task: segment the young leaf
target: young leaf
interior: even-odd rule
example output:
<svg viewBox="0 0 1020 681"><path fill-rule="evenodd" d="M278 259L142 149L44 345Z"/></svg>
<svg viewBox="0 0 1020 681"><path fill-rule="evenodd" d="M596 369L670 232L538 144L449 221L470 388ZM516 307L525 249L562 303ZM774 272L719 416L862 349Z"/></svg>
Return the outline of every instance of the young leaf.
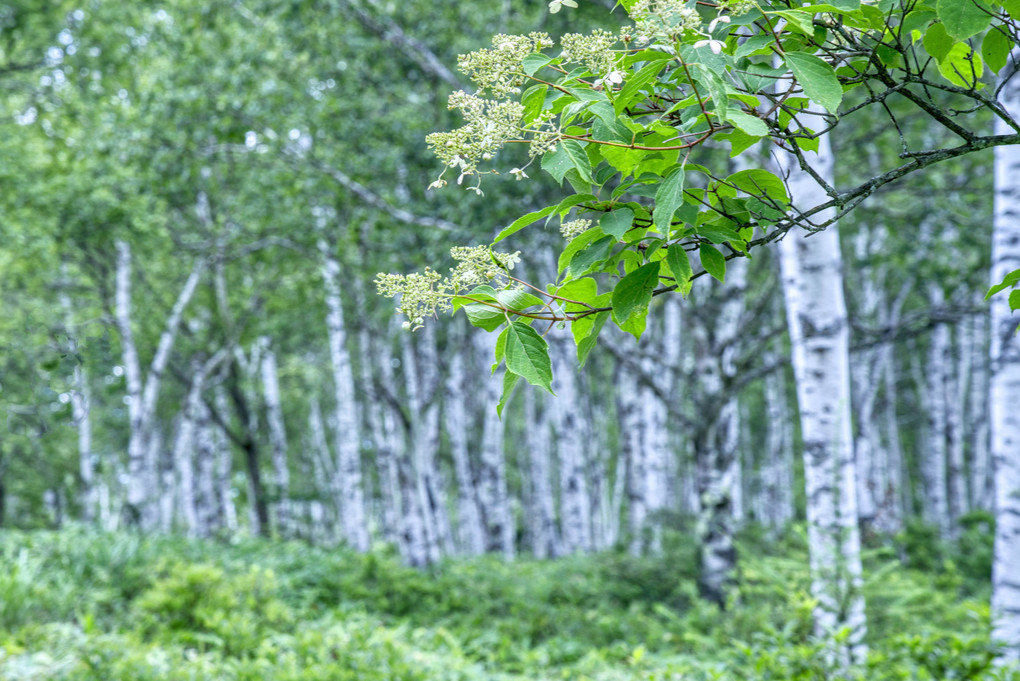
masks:
<svg viewBox="0 0 1020 681"><path fill-rule="evenodd" d="M981 49L981 54L982 58L992 71L997 74L1007 63L1010 50L1012 46L1011 42L1004 32L996 29L991 29L985 36L982 42Z"/></svg>
<svg viewBox="0 0 1020 681"><path fill-rule="evenodd" d="M592 266L606 259L617 240L610 236L604 236L574 255L571 259L566 276L569 280L588 273Z"/></svg>
<svg viewBox="0 0 1020 681"><path fill-rule="evenodd" d="M656 192L655 199L655 207L653 215L655 225L663 235L667 235L674 212L683 202L683 193L685 176L683 166L677 166L663 180Z"/></svg>
<svg viewBox="0 0 1020 681"><path fill-rule="evenodd" d="M758 137L762 137L768 134L768 129L765 123L760 119L750 115L738 109L729 109L726 114L726 119L738 129L750 136Z"/></svg>
<svg viewBox="0 0 1020 681"><path fill-rule="evenodd" d="M519 375L530 383L545 389L551 393L552 372L547 343L543 337L522 320L515 320L506 328L505 359L507 370Z"/></svg>
<svg viewBox="0 0 1020 681"><path fill-rule="evenodd" d="M948 34L958 41L962 41L980 32L989 26L992 16L988 8L979 0L937 0L936 11Z"/></svg>
<svg viewBox="0 0 1020 681"><path fill-rule="evenodd" d="M542 209L528 213L514 221L512 224L500 231L492 243L496 243L537 221L549 215L555 211L556 206L548 206Z"/></svg>
<svg viewBox="0 0 1020 681"><path fill-rule="evenodd" d="M553 58L544 54L536 53L524 57L521 63L524 73L529 76L533 75L539 70L553 61Z"/></svg>
<svg viewBox="0 0 1020 681"><path fill-rule="evenodd" d="M507 403L520 378L519 375L508 370L504 372L503 383L503 389L497 407L497 415L501 418L503 410Z"/></svg>
<svg viewBox="0 0 1020 681"><path fill-rule="evenodd" d="M698 246L702 265L707 272L718 281L723 282L725 278L726 264L725 257L717 250L713 246L706 244L702 244Z"/></svg>
<svg viewBox="0 0 1020 681"><path fill-rule="evenodd" d="M693 273L687 254L679 244L673 244L667 248L666 263L671 273L676 280L677 289L682 295L686 296L689 292L691 288L691 283L690 279Z"/></svg>
<svg viewBox="0 0 1020 681"><path fill-rule="evenodd" d="M800 52L788 52L785 57L787 64L803 88L805 95L831 113L835 114L842 99L843 91L832 66L816 56Z"/></svg>
<svg viewBox="0 0 1020 681"><path fill-rule="evenodd" d="M614 108L617 115L621 114L639 95L640 90L655 78L666 65L667 61L656 61L646 65L636 73L627 77L623 87L614 100Z"/></svg>
<svg viewBox="0 0 1020 681"><path fill-rule="evenodd" d="M612 293L612 313L614 321L621 326L634 314L640 310L647 309L652 297L657 281L661 262L657 261L646 264L630 273L618 282Z"/></svg>
<svg viewBox="0 0 1020 681"><path fill-rule="evenodd" d="M956 42L947 32L944 24L940 23L934 23L929 26L925 32L923 38L922 43L928 54L938 61L944 60Z"/></svg>
<svg viewBox="0 0 1020 681"><path fill-rule="evenodd" d="M600 227L605 234L613 236L618 240L622 240L625 233L631 229L634 217L634 212L629 208L624 207L615 210L602 216L600 223Z"/></svg>
<svg viewBox="0 0 1020 681"><path fill-rule="evenodd" d="M997 293L1008 288L1011 288L1020 282L1020 269L1016 269L1006 274L1002 282L992 286L986 294L985 299L986 300Z"/></svg>
<svg viewBox="0 0 1020 681"><path fill-rule="evenodd" d="M575 140L563 140L558 143L556 151L547 153L542 158L541 167L554 177L558 182L562 183L563 178L569 170L576 169L580 175L581 179L591 184L595 183L591 176L591 166L583 145Z"/></svg>

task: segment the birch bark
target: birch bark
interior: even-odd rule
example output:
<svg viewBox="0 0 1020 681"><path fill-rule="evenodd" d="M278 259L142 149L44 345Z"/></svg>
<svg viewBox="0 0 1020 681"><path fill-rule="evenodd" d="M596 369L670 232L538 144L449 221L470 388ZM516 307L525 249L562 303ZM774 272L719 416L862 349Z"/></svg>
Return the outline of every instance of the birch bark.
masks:
<svg viewBox="0 0 1020 681"><path fill-rule="evenodd" d="M451 358L446 383L446 393L443 407L444 423L450 445L457 488L457 534L459 550L468 555L480 555L485 552L485 541L469 452L468 441L470 424L467 413L468 390L462 352L454 352Z"/></svg>
<svg viewBox="0 0 1020 681"><path fill-rule="evenodd" d="M571 340L560 335L551 339L550 347L556 380L556 396L552 399L559 462L561 535L565 553L586 553L592 550L592 531L590 513L591 504L586 476L585 447L590 440L590 425L585 418L579 404L580 398L576 373L576 363Z"/></svg>
<svg viewBox="0 0 1020 681"><path fill-rule="evenodd" d="M81 488L81 507L82 521L88 525L95 524L97 516L96 474L92 448L91 396L88 381L88 376L82 360L76 359L72 376L72 388L70 392L70 401L72 412L72 421L77 431L79 462L79 473ZM60 290L59 299L63 311L68 354L76 357L78 353L78 343L71 300L65 284ZM61 265L62 280L68 281L66 265Z"/></svg>
<svg viewBox="0 0 1020 681"><path fill-rule="evenodd" d="M856 480L850 410L849 333L843 287L842 263L837 228L833 226L806 238L799 234L787 234L781 243L782 284L786 301L803 441L812 590L818 604L814 612L816 635L829 637L845 626L851 633L836 652L843 662L863 660L866 653L864 638L866 623L863 597L855 486ZM788 175L790 194L796 204L817 205L827 197L809 174L801 170L792 157L781 154L778 161ZM804 152L812 166L831 184L833 173L833 157L827 136L820 139L818 152Z"/></svg>
<svg viewBox="0 0 1020 681"><path fill-rule="evenodd" d="M290 484L287 437L284 425L279 389L277 360L268 338L262 337L258 341L262 348L260 368L271 451L271 459L273 468L274 508L276 512L275 527L278 534L283 537L288 537L292 532L291 506L289 494Z"/></svg>
<svg viewBox="0 0 1020 681"><path fill-rule="evenodd" d="M147 452L151 444L153 420L162 379L177 335L184 310L196 290L204 268L204 261L196 261L178 296L164 325L153 358L149 364L147 377L143 377L138 351L132 328L132 295L131 291L132 263L131 249L127 242L118 239L115 279L115 322L121 337L122 357L125 373L129 423L127 499L124 508L126 524L144 531L153 527L157 519L153 503L156 496L155 481L156 471L147 466Z"/></svg>
<svg viewBox="0 0 1020 681"><path fill-rule="evenodd" d="M344 537L356 551L365 552L370 548L367 513L363 489L360 453L360 435L353 372L350 355L346 345L347 336L341 296L340 275L340 264L336 254L336 245L323 238L318 239L317 245L321 258L320 266L327 310L327 329L335 395L335 445L337 461L336 472L339 479L335 487L341 491L343 508L342 521Z"/></svg>
<svg viewBox="0 0 1020 681"><path fill-rule="evenodd" d="M498 403L501 391L501 377L488 376L486 372L494 355L497 336L493 334L472 334L476 344L474 356L476 371L484 379L484 398L481 403L488 406L483 409L478 498L484 515L487 538L486 544L489 551L498 551L508 560L514 559L514 544L515 532L506 477L506 463L504 453L504 431L503 422L492 406Z"/></svg>
<svg viewBox="0 0 1020 681"><path fill-rule="evenodd" d="M1016 333L1018 319L1010 311L1007 296L1003 293L991 299L990 449L994 476L996 529L992 581L993 638L1006 644L1001 660L1005 663L1020 663L1020 513L1020 408L1020 340ZM1004 146L995 148L995 200L991 278L993 283L999 283L1007 272L1020 268L1020 146ZM1010 62L1000 76L1003 80L1000 101L1013 119L1020 118L1020 75L1017 71L1020 50L1014 50ZM995 134L1009 134L1014 131L1000 119L995 119Z"/></svg>
<svg viewBox="0 0 1020 681"><path fill-rule="evenodd" d="M550 457L550 443L551 435L547 410L538 407L534 390L525 390L524 394L525 423L530 424L526 434L528 455L529 471L528 480L531 485L532 507L529 512L533 555L539 559L554 558L562 555L563 551L556 522L556 512L552 481L552 467Z"/></svg>

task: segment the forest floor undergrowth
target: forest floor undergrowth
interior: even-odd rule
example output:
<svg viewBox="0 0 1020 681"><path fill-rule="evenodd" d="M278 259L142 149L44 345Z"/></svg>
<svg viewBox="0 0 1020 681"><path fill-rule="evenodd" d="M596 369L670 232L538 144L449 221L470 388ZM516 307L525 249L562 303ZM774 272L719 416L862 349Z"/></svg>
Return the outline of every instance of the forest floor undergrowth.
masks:
<svg viewBox="0 0 1020 681"><path fill-rule="evenodd" d="M522 559L508 563L493 557L450 560L425 573L404 567L385 549L366 555L300 543L259 540L219 541L97 533L76 529L57 531L0 531L0 678L115 681L174 680L329 680L400 681L500 679L682 680L737 679L1020 679L1020 673L995 670L989 634L986 569L990 548L982 532L969 532L955 551L939 551L922 528L867 552L868 663L842 672L830 665L825 644L812 636L807 554L801 532L768 542L751 532L741 542L741 568L725 611L696 598L694 539L677 533L662 556L637 559L618 552L548 561Z"/></svg>

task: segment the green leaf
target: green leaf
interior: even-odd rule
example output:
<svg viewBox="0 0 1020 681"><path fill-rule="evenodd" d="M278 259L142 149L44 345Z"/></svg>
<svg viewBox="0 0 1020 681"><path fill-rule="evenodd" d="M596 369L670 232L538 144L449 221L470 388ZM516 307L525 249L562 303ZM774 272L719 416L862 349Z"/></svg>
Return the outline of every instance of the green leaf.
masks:
<svg viewBox="0 0 1020 681"><path fill-rule="evenodd" d="M485 330L490 332L494 331L507 321L506 313L504 311L482 303L473 303L464 307L464 310L471 325Z"/></svg>
<svg viewBox="0 0 1020 681"><path fill-rule="evenodd" d="M729 109L726 114L726 120L748 135L758 138L765 137L768 133L768 129L763 120L737 109Z"/></svg>
<svg viewBox="0 0 1020 681"><path fill-rule="evenodd" d="M943 61L953 47L955 43L954 39L948 34L944 25L940 23L935 23L928 27L923 38L923 45L928 54L938 61Z"/></svg>
<svg viewBox="0 0 1020 681"><path fill-rule="evenodd" d="M704 86L708 91L715 109L718 120L723 121L727 120L728 104L728 96L725 84L722 79L714 70L703 64L695 64L693 70L697 76L696 80Z"/></svg>
<svg viewBox="0 0 1020 681"><path fill-rule="evenodd" d="M800 52L788 52L785 56L786 63L802 86L805 95L831 113L835 114L842 99L843 91L832 66L815 56Z"/></svg>
<svg viewBox="0 0 1020 681"><path fill-rule="evenodd" d="M592 266L605 260L609 255L611 250L617 239L611 236L604 236L577 253L571 258L566 275L568 279L576 278L588 273Z"/></svg>
<svg viewBox="0 0 1020 681"><path fill-rule="evenodd" d="M1020 309L1020 290L1015 290L1010 292L1008 301L1012 312Z"/></svg>
<svg viewBox="0 0 1020 681"><path fill-rule="evenodd" d="M653 214L654 224L663 235L668 235L669 227L675 211L683 202L683 194L685 174L682 166L677 166L663 180L656 191L655 200L655 208Z"/></svg>
<svg viewBox="0 0 1020 681"><path fill-rule="evenodd" d="M699 244L699 251L702 267L713 277L723 283L725 279L726 263L725 256L709 244Z"/></svg>
<svg viewBox="0 0 1020 681"><path fill-rule="evenodd" d="M981 49L981 54L982 58L992 71L997 74L1008 62L1008 58L1012 45L1010 40L1003 31L996 29L991 29L985 36L982 42Z"/></svg>
<svg viewBox="0 0 1020 681"><path fill-rule="evenodd" d="M962 41L984 30L989 26L991 19L991 14L984 3L973 0L937 0L936 11L940 20L944 24L946 32L957 41Z"/></svg>
<svg viewBox="0 0 1020 681"><path fill-rule="evenodd" d="M656 61L645 65L636 73L626 78L623 87L614 100L614 109L618 115L631 105L640 94L641 89L653 80L666 65L667 61Z"/></svg>
<svg viewBox="0 0 1020 681"><path fill-rule="evenodd" d="M1000 3L1012 19L1016 20L1020 20L1020 0L1000 0Z"/></svg>
<svg viewBox="0 0 1020 681"><path fill-rule="evenodd" d="M813 18L813 13L803 11L799 9L795 10L786 10L773 12L775 14L781 16L787 20L787 28L811 37L814 33Z"/></svg>
<svg viewBox="0 0 1020 681"><path fill-rule="evenodd" d="M508 370L504 372L502 393L497 406L497 414L501 419L502 413L520 378L519 375Z"/></svg>
<svg viewBox="0 0 1020 681"><path fill-rule="evenodd" d="M672 244L667 248L666 263L672 275L676 281L677 289L682 295L686 296L689 292L691 288L691 277L693 274L693 270L690 264L688 255L680 244Z"/></svg>
<svg viewBox="0 0 1020 681"><path fill-rule="evenodd" d="M764 196L780 204L780 208L785 208L789 203L789 198L785 185L781 179L772 173L762 169L747 169L733 174L725 181L745 193L756 196Z"/></svg>
<svg viewBox="0 0 1020 681"><path fill-rule="evenodd" d="M624 207L615 210L602 216L600 223L600 227L605 234L615 237L618 241L623 239L625 233L630 230L633 224L634 212L629 208Z"/></svg>
<svg viewBox="0 0 1020 681"><path fill-rule="evenodd" d="M548 206L539 210L528 213L514 221L512 224L500 231L492 243L496 243L547 216L555 212L556 206Z"/></svg>
<svg viewBox="0 0 1020 681"><path fill-rule="evenodd" d="M611 303L613 308L612 313L614 321L621 326L634 314L640 310L647 309L658 281L660 262L656 261L642 266L621 279L617 284L612 293Z"/></svg>
<svg viewBox="0 0 1020 681"><path fill-rule="evenodd" d="M950 82L961 87L974 87L983 74L983 62L978 54L973 51L967 43L957 43L943 61L938 62L939 72Z"/></svg>
<svg viewBox="0 0 1020 681"><path fill-rule="evenodd" d="M524 110L522 118L525 123L531 123L536 119L543 109L548 88L543 82L527 89L522 96L521 100Z"/></svg>
<svg viewBox="0 0 1020 681"><path fill-rule="evenodd" d="M533 75L539 70L553 61L553 58L543 54L536 53L525 56L521 63L524 73L529 76Z"/></svg>
<svg viewBox="0 0 1020 681"><path fill-rule="evenodd" d="M609 318L608 314L602 312L583 318L572 323L572 330L577 348L577 355L580 366L583 367L588 356L597 343L598 336Z"/></svg>
<svg viewBox="0 0 1020 681"><path fill-rule="evenodd" d="M582 143L575 140L563 140L557 143L556 151L547 153L543 156L541 167L561 183L565 174L572 168L577 170L583 180L593 185L594 181L591 176L591 165Z"/></svg>
<svg viewBox="0 0 1020 681"><path fill-rule="evenodd" d="M515 320L508 327L506 331L505 360L508 371L519 375L530 383L545 389L551 393L552 372L547 343L543 337L523 321Z"/></svg>
<svg viewBox="0 0 1020 681"><path fill-rule="evenodd" d="M1002 282L991 287L986 294L985 299L987 301L990 297L1003 290L1014 287L1020 280L1020 269L1016 269L1006 274Z"/></svg>

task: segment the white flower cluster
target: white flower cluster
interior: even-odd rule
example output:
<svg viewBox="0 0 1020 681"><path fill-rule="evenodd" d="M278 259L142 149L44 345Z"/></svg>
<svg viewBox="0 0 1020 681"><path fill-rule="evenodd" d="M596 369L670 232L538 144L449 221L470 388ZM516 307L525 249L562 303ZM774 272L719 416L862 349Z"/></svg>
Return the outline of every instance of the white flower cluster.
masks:
<svg viewBox="0 0 1020 681"><path fill-rule="evenodd" d="M702 24L702 18L695 9L682 0L637 0L628 11L631 18L634 22L635 39L640 45L658 39L671 39L689 32L699 32Z"/></svg>
<svg viewBox="0 0 1020 681"><path fill-rule="evenodd" d="M562 236L568 241L573 239L590 228L594 222L587 219L575 219L561 224L560 229Z"/></svg>
<svg viewBox="0 0 1020 681"><path fill-rule="evenodd" d="M458 56L458 68L478 86L480 92L487 92L497 99L503 99L520 93L520 86L527 82L522 67L522 61L526 56L555 45L547 33L532 32L529 36L498 34L492 38L492 49L485 49Z"/></svg>
<svg viewBox="0 0 1020 681"><path fill-rule="evenodd" d="M450 168L461 168L457 183L461 184L465 176L476 174L479 162L491 160L506 141L520 136L520 125L524 109L520 102L488 100L459 91L450 95L448 108L461 110L467 124L450 132L438 132L427 135L426 142L438 158ZM443 186L441 180L437 180L432 186Z"/></svg>
<svg viewBox="0 0 1020 681"><path fill-rule="evenodd" d="M560 43L563 48L563 58L568 61L582 64L592 73L599 76L604 76L614 71L619 55L611 49L617 43L618 37L602 29L597 29L588 35L576 34L566 34L560 39Z"/></svg>
<svg viewBox="0 0 1020 681"><path fill-rule="evenodd" d="M736 16L743 15L757 7L757 0L719 0L718 7L720 11L727 11Z"/></svg>
<svg viewBox="0 0 1020 681"><path fill-rule="evenodd" d="M450 254L458 264L450 270L450 276L445 278L438 272L428 267L422 272L408 274L378 273L375 281L379 295L398 298L397 313L405 316L404 328L414 331L422 327L426 316L433 316L451 309L451 298L465 289L490 282L496 287L507 287L510 283L508 273L520 260L520 253L493 252L486 246L453 247Z"/></svg>

